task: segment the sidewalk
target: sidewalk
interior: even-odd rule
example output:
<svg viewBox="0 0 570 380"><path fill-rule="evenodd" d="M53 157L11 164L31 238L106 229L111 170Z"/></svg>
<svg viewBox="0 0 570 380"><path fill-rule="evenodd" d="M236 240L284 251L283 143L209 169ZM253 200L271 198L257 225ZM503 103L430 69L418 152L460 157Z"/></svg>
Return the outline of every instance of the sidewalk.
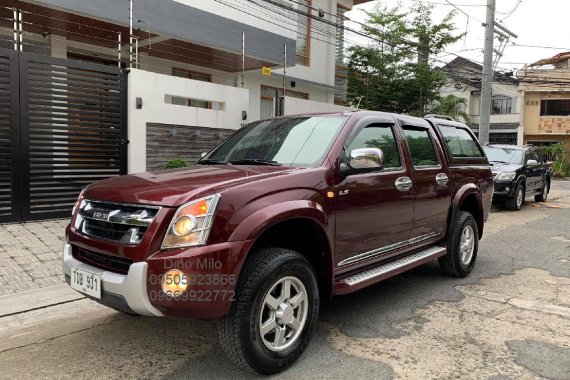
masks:
<svg viewBox="0 0 570 380"><path fill-rule="evenodd" d="M0 224L0 296L60 284L64 281L61 272L61 257L64 240L64 230L69 221L68 219L56 220L15 224Z"/></svg>

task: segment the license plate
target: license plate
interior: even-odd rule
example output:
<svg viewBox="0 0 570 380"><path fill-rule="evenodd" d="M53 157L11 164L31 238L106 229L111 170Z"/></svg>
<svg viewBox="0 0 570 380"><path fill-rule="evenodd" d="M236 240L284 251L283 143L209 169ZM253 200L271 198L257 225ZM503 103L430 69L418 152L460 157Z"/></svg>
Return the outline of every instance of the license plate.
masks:
<svg viewBox="0 0 570 380"><path fill-rule="evenodd" d="M101 275L90 272L76 267L71 267L71 287L94 298L101 299Z"/></svg>

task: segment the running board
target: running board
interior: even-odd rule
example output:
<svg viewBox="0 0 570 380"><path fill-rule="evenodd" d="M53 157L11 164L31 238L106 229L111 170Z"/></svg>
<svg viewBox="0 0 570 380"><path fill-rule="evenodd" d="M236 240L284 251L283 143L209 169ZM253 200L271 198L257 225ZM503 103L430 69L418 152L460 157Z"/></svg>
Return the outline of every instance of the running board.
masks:
<svg viewBox="0 0 570 380"><path fill-rule="evenodd" d="M437 246L433 246L426 249L390 262L363 271L337 280L334 285L333 294L338 295L347 294L396 275L415 267L434 260L446 254L446 247Z"/></svg>

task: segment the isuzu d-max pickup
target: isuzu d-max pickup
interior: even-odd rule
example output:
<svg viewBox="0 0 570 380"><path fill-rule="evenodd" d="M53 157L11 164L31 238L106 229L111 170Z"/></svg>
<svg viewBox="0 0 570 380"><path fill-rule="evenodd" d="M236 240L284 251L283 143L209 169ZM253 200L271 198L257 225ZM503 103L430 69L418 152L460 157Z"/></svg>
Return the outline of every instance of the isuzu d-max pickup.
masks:
<svg viewBox="0 0 570 380"><path fill-rule="evenodd" d="M443 273L461 278L473 270L493 194L493 177L486 157L479 143L466 125L443 119L424 119L380 112L356 111L341 113L288 116L251 123L238 130L191 167L116 177L89 185L78 198L66 236L62 262L66 280L76 290L105 305L129 314L217 319L221 344L228 357L242 368L265 374L276 373L293 363L306 348L317 319L320 299L347 294L433 260L438 260Z"/></svg>

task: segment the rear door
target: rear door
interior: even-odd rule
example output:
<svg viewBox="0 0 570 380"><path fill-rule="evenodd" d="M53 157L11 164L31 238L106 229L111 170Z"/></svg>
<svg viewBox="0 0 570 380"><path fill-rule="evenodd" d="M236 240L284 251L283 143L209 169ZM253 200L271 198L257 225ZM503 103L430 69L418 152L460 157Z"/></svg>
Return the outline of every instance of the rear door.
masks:
<svg viewBox="0 0 570 380"><path fill-rule="evenodd" d="M413 203L414 193L413 188L396 188L397 180L409 179L409 172L402 154L403 143L397 134L395 123L371 122L363 127L345 142L345 152L341 160L345 160L351 150L362 148L379 148L383 151L385 164L381 171L349 175L338 184L335 192L338 197L336 217L336 263L339 269L383 259L396 249L405 247L408 243L413 217Z"/></svg>
<svg viewBox="0 0 570 380"><path fill-rule="evenodd" d="M413 125L404 124L402 127L407 145L412 167L410 172L414 190L414 216L412 230L410 236L410 242L426 244L443 238L447 224L448 212L451 200L450 195L450 189L451 185L445 158L442 154L442 149L434 132L427 122L419 121Z"/></svg>

